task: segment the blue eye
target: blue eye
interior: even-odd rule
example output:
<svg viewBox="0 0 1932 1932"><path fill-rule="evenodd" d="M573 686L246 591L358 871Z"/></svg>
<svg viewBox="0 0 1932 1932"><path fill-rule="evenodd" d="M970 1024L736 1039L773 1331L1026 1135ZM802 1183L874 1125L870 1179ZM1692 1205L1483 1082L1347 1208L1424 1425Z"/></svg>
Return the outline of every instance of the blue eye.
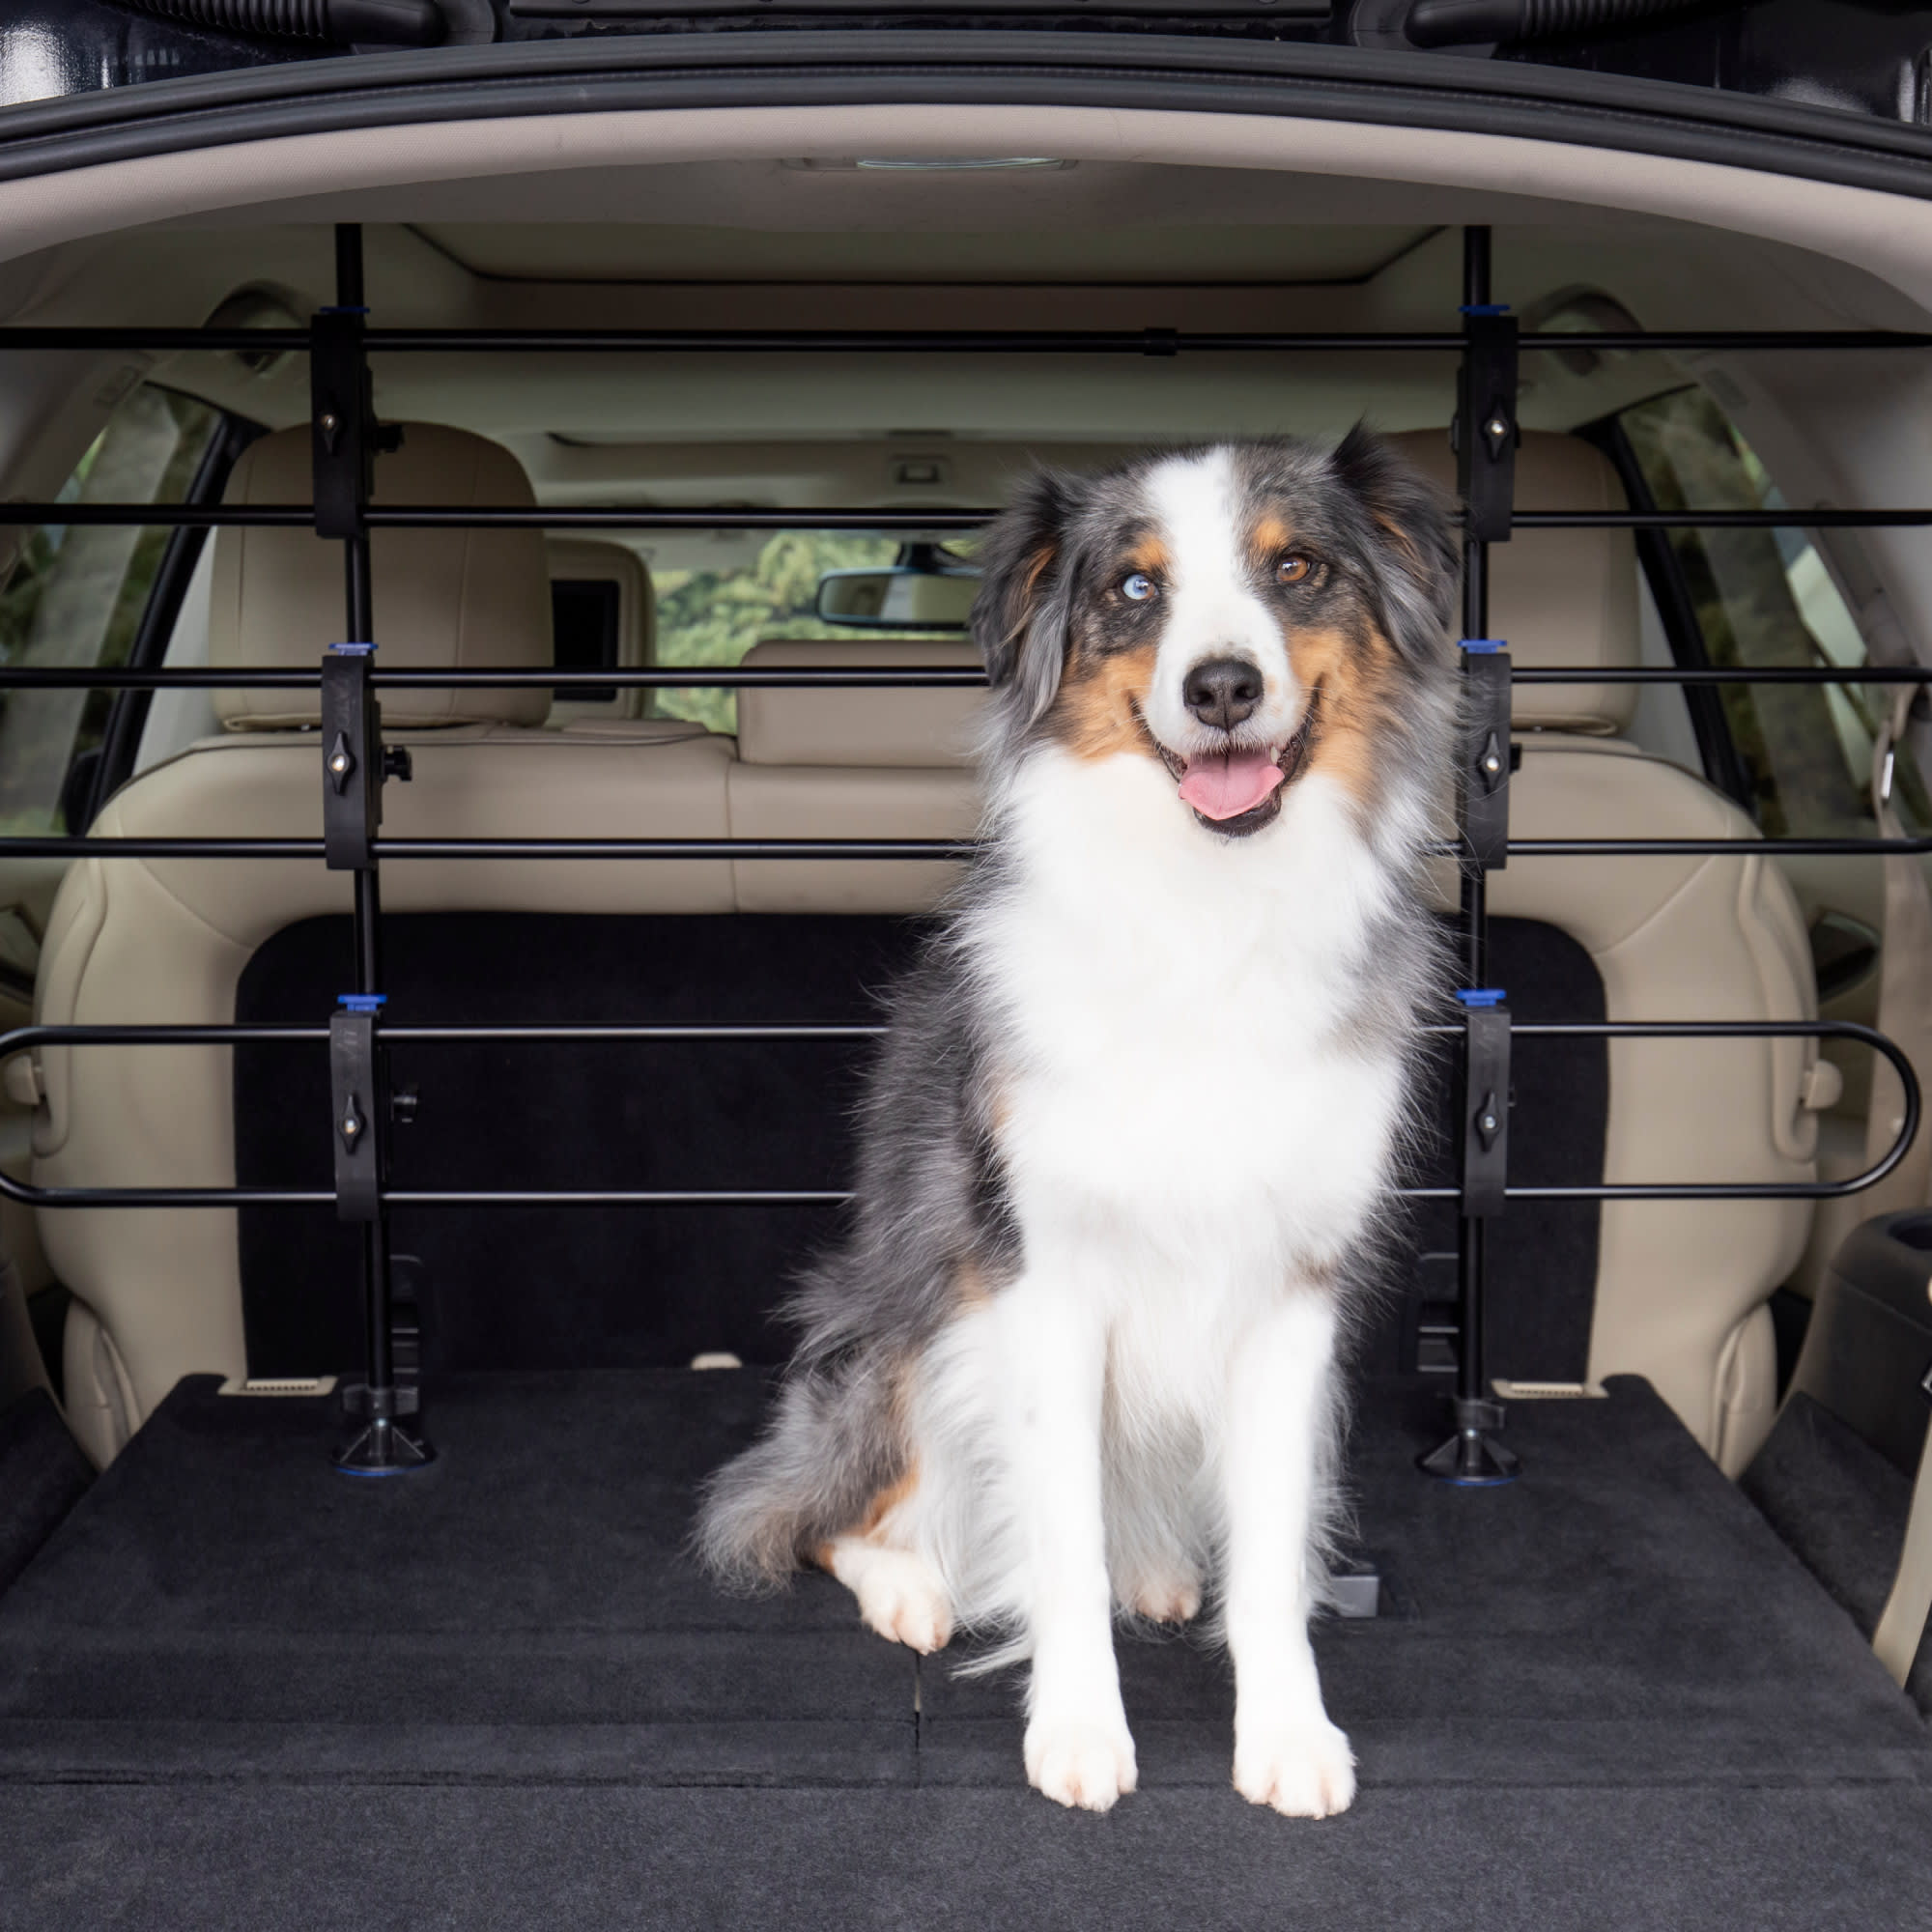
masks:
<svg viewBox="0 0 1932 1932"><path fill-rule="evenodd" d="M1155 594L1156 587L1151 578L1144 573L1136 572L1125 578L1120 585L1121 593L1129 600L1137 603L1149 600Z"/></svg>

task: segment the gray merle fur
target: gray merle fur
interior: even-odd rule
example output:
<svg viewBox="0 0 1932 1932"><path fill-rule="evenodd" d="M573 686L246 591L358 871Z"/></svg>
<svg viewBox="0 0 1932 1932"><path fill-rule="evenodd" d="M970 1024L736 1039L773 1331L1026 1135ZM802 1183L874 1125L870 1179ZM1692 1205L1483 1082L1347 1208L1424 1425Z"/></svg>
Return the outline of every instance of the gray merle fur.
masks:
<svg viewBox="0 0 1932 1932"><path fill-rule="evenodd" d="M1000 842L1002 792L1044 729L1069 651L1114 560L1149 520L1138 480L1165 451L1091 478L1042 469L1025 481L980 549L982 579L971 621L992 686L981 751L988 804L981 847L941 930L889 999L889 1033L861 1107L859 1169L849 1236L807 1272L789 1310L802 1334L762 1439L707 1482L695 1539L697 1555L724 1585L775 1586L835 1536L851 1531L906 1468L903 1406L906 1377L957 1308L963 1273L991 1293L1015 1275L1021 1259L996 1147L989 1068L996 1060L992 998L976 980L967 935L976 910L999 895L1009 861ZM1453 528L1440 496L1380 440L1358 426L1333 451L1292 439L1239 445L1237 462L1250 488L1290 512L1295 531L1328 559L1324 615L1331 621L1373 623L1396 647L1415 701L1389 721L1383 806L1368 814L1378 858L1407 884L1406 912L1387 920L1360 967L1356 1026L1415 1045L1418 1024L1441 1009L1441 943L1420 903L1418 812L1428 813L1450 763L1456 668L1445 643L1460 565ZM1346 1310L1356 1311L1385 1269L1391 1216L1340 1269L1334 1287Z"/></svg>

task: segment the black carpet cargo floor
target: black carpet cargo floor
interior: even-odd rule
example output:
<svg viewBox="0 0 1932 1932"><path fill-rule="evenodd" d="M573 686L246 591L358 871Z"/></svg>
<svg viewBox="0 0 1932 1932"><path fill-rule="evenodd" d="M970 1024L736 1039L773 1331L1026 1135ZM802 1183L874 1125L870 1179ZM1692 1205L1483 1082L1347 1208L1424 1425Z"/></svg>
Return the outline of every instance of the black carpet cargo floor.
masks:
<svg viewBox="0 0 1932 1932"><path fill-rule="evenodd" d="M1109 1926L1890 1928L1932 1925L1932 1754L1923 1725L1834 1605L1640 1382L1613 1382L1610 1399L1515 1406L1524 1480L1498 1492L1453 1492L1419 1478L1410 1460L1440 1421L1433 1401L1382 1386L1364 1395L1352 1455L1362 1543L1387 1582L1381 1618L1324 1624L1318 1640L1331 1713L1354 1737L1362 1790L1350 1814L1317 1824L1252 1810L1229 1787L1231 1689L1223 1660L1185 1637L1119 1643L1143 1788L1104 1819L1063 1812L1023 1788L1015 1677L965 1679L864 1634L842 1590L815 1576L776 1599L721 1599L682 1557L694 1484L753 1430L763 1387L750 1373L670 1371L480 1377L439 1383L427 1403L438 1465L393 1484L346 1480L327 1463L333 1424L319 1401L221 1397L212 1378L183 1384L0 1602L0 1923L24 1927Z"/></svg>

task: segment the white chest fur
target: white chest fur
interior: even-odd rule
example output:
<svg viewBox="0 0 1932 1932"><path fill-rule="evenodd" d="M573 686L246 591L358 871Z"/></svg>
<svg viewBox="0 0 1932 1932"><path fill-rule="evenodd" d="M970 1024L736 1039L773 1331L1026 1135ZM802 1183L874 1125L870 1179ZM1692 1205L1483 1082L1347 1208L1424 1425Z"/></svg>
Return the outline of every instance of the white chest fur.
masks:
<svg viewBox="0 0 1932 1932"><path fill-rule="evenodd" d="M1005 829L1015 859L1011 893L976 916L970 945L1000 1020L1005 1153L1024 1236L1103 1261L1109 1273L1187 1275L1197 1288L1239 1289L1334 1259L1361 1231L1387 1171L1403 1084L1395 1048L1348 1037L1345 1020L1367 972L1371 923L1393 890L1334 789L1314 774L1292 789L1278 823L1248 839L1219 839L1199 827L1156 766L1134 754L1090 764L1051 751L1031 758L1009 797Z"/></svg>

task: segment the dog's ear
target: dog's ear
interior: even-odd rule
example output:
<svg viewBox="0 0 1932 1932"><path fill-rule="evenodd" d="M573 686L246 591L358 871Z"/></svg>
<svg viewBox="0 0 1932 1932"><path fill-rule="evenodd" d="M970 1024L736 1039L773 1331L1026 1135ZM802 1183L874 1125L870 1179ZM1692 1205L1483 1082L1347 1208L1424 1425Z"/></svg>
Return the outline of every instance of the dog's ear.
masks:
<svg viewBox="0 0 1932 1932"><path fill-rule="evenodd" d="M971 613L971 631L984 661L990 685L1012 729L1025 730L1044 713L1057 692L1063 670L1070 609L1068 525L1078 497L1075 478L1041 469L1025 480L1005 514L989 528L980 551L981 581Z"/></svg>
<svg viewBox="0 0 1932 1932"><path fill-rule="evenodd" d="M1416 661L1437 656L1453 617L1461 572L1461 554L1452 506L1440 491L1362 422L1356 422L1331 455L1328 465L1337 482L1354 497L1368 518L1378 569L1371 572L1370 587L1380 603L1383 629L1402 655Z"/></svg>

